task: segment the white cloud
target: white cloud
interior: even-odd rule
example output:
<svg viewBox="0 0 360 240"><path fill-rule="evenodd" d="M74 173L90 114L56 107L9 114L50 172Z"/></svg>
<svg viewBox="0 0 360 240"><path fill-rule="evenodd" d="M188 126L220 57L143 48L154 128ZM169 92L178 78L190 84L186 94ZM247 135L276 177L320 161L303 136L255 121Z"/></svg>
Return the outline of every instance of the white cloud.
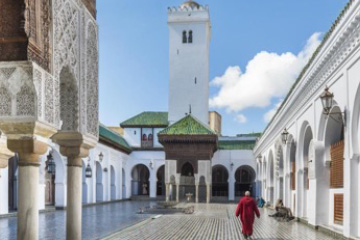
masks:
<svg viewBox="0 0 360 240"><path fill-rule="evenodd" d="M242 123L246 123L247 122L247 118L242 114L238 114L235 119L237 122Z"/></svg>
<svg viewBox="0 0 360 240"><path fill-rule="evenodd" d="M273 108L264 114L264 120L266 123L270 122L273 117L276 113L278 108L281 106L283 99L281 99Z"/></svg>
<svg viewBox="0 0 360 240"><path fill-rule="evenodd" d="M320 33L314 33L308 40L303 50L296 55L290 52L280 54L263 51L257 54L253 59L249 61L246 67L246 71L243 73L239 66L232 66L228 67L223 76L214 78L210 84L219 88L218 93L210 99L210 107L224 108L228 111L233 112L237 112L249 107L265 107L271 104L271 99L275 97L282 97L287 93L302 69L308 61L312 54L320 43Z"/></svg>

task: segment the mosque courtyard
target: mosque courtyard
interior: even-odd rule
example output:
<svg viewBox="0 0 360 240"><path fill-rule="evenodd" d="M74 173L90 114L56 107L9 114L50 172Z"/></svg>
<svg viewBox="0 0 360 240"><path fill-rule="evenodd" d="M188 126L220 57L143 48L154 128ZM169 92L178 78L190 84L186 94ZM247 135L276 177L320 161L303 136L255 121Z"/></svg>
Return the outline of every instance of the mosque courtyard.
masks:
<svg viewBox="0 0 360 240"><path fill-rule="evenodd" d="M178 207L194 206L194 214L186 214L178 212L173 214L158 215L152 214L137 214L139 208L153 207L156 203L152 201L125 201L121 202L83 207L82 230L83 239L114 239L129 240L152 239L157 240L164 239L201 239L205 240L216 239L243 239L241 232L241 227L239 222L235 215L236 204L221 204L217 203L205 204L198 204L192 203L188 204L180 203ZM261 219L256 219L255 223L253 239L268 239L301 239L306 240L339 239L313 229L305 225L294 220L289 222L279 222L267 215L272 214L272 210L264 209L260 209ZM40 239L65 239L65 211L59 210L40 214L40 230L39 235ZM16 217L9 217L5 218L0 218L0 239L7 240L16 239Z"/></svg>

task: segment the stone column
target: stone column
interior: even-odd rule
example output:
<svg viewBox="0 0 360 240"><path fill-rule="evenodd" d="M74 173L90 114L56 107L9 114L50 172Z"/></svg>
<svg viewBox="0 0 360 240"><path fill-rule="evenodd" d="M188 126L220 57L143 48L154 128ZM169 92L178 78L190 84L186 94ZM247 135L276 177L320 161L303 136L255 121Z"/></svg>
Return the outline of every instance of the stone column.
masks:
<svg viewBox="0 0 360 240"><path fill-rule="evenodd" d="M228 191L229 199L230 201L234 201L235 199L235 180L234 173L233 175L231 170L230 174L231 174L229 178L228 185Z"/></svg>
<svg viewBox="0 0 360 240"><path fill-rule="evenodd" d="M211 195L211 184L206 184L206 202L209 203L210 203Z"/></svg>
<svg viewBox="0 0 360 240"><path fill-rule="evenodd" d="M155 198L157 197L156 192L157 182L156 173L155 171L151 173L150 182L150 186L149 191L150 189L149 197L151 198Z"/></svg>
<svg viewBox="0 0 360 240"><path fill-rule="evenodd" d="M53 141L54 141L60 145L60 153L68 158L67 165L67 203L66 226L66 239L77 240L81 240L82 236L82 175L82 158L89 156L89 149L96 143L87 141L87 139L82 135L78 133L73 133L59 132L52 137Z"/></svg>
<svg viewBox="0 0 360 240"><path fill-rule="evenodd" d="M176 184L176 201L179 202L179 186L180 188L179 184Z"/></svg>
<svg viewBox="0 0 360 240"><path fill-rule="evenodd" d="M199 185L197 184L195 184L195 196L196 194L195 198L196 196L195 200L196 198L196 203L200 202L199 201Z"/></svg>
<svg viewBox="0 0 360 240"><path fill-rule="evenodd" d="M81 238L82 202L82 157L68 157L67 173L67 203L66 226L66 238L69 239L80 240Z"/></svg>
<svg viewBox="0 0 360 240"><path fill-rule="evenodd" d="M39 159L40 155L45 154L48 148L47 144L31 138L21 140L8 140L8 146L10 150L19 154L18 192L18 212L17 239L34 240L39 239L39 207L38 203L39 185L39 169L40 163Z"/></svg>
<svg viewBox="0 0 360 240"><path fill-rule="evenodd" d="M170 201L169 200L170 190L169 191L170 187L170 184L168 183L166 183L166 202Z"/></svg>

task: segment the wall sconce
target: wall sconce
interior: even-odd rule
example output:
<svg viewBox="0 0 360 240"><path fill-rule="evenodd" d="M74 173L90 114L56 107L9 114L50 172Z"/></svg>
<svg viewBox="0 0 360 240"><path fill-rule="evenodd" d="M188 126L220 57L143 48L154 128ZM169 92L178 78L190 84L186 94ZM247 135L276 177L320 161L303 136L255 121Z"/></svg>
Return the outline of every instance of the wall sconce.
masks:
<svg viewBox="0 0 360 240"><path fill-rule="evenodd" d="M231 169L233 169L234 165L234 163L232 161L230 164Z"/></svg>
<svg viewBox="0 0 360 240"><path fill-rule="evenodd" d="M326 86L324 91L320 96L321 101L323 108L323 114L328 115L328 116L332 114L339 114L343 117L342 119L345 126L346 123L346 113L345 109L344 112L336 112L330 113L331 108L333 107L333 103L334 95L333 93L329 91L329 87Z"/></svg>
<svg viewBox="0 0 360 240"><path fill-rule="evenodd" d="M104 156L102 152L100 152L99 157L99 161L102 162Z"/></svg>
<svg viewBox="0 0 360 240"><path fill-rule="evenodd" d="M153 169L153 168L154 163L152 159L149 164L150 168Z"/></svg>
<svg viewBox="0 0 360 240"><path fill-rule="evenodd" d="M282 141L285 145L287 142L289 133L288 132L286 128L285 128L281 134L282 140Z"/></svg>
<svg viewBox="0 0 360 240"><path fill-rule="evenodd" d="M108 172L108 169L105 167L103 171L106 172Z"/></svg>

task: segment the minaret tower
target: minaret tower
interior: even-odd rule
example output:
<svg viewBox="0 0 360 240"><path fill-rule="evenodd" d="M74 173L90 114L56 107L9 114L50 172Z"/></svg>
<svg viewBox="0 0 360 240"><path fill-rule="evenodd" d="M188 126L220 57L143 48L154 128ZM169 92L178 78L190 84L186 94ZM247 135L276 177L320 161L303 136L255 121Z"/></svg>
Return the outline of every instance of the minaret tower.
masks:
<svg viewBox="0 0 360 240"><path fill-rule="evenodd" d="M204 7L193 1L187 1L177 8L169 8L167 18L169 33L169 121L171 125L182 118L188 113L191 108L191 114L204 124L208 125L209 97L209 53L210 31L210 20L208 6Z"/></svg>

